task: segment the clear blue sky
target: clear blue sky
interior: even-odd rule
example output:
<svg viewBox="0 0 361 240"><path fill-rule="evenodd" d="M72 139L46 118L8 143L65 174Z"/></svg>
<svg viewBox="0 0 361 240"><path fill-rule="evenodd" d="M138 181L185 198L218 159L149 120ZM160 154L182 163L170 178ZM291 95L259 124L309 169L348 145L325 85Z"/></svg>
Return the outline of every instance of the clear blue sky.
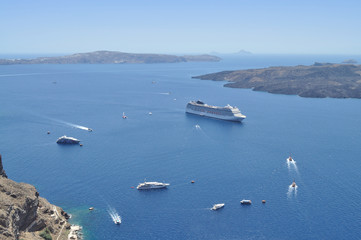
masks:
<svg viewBox="0 0 361 240"><path fill-rule="evenodd" d="M236 52L242 49L255 53L306 54L361 54L361 1L353 0L318 0L203 0L57 0L0 0L0 54L19 53L74 53L101 50L109 50L144 53L208 53L214 51L224 53Z"/></svg>

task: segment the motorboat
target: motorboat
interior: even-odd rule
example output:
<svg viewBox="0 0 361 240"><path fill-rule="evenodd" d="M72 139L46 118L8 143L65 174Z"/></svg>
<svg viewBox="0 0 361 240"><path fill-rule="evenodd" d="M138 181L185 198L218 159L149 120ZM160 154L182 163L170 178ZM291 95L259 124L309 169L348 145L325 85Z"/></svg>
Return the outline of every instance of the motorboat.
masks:
<svg viewBox="0 0 361 240"><path fill-rule="evenodd" d="M80 140L77 139L72 137L68 137L64 135L64 136L61 137L57 139L56 143L61 144L79 144Z"/></svg>
<svg viewBox="0 0 361 240"><path fill-rule="evenodd" d="M127 117L123 111L123 113L122 118L124 119L128 118Z"/></svg>
<svg viewBox="0 0 361 240"><path fill-rule="evenodd" d="M292 188L293 186L293 188L297 187L297 186L295 182L295 180L294 180L291 185Z"/></svg>
<svg viewBox="0 0 361 240"><path fill-rule="evenodd" d="M240 201L241 204L248 205L252 204L252 201L250 200L246 200L244 199Z"/></svg>
<svg viewBox="0 0 361 240"><path fill-rule="evenodd" d="M294 161L292 157L290 155L289 158L287 160L290 162Z"/></svg>
<svg viewBox="0 0 361 240"><path fill-rule="evenodd" d="M221 204L214 204L212 208L210 209L213 210L217 210L224 207L225 204L223 203L219 203Z"/></svg>
<svg viewBox="0 0 361 240"><path fill-rule="evenodd" d="M145 190L152 189L165 188L170 185L169 183L153 182L143 182L145 183L140 183L137 187L138 190Z"/></svg>

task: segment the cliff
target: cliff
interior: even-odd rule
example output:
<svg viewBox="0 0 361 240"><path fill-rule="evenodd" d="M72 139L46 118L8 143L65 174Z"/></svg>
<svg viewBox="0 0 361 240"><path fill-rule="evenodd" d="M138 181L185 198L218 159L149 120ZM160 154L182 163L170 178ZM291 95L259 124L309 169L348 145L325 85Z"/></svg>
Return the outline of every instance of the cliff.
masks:
<svg viewBox="0 0 361 240"><path fill-rule="evenodd" d="M225 81L229 81L223 86L234 88L249 88L255 91L263 91L271 93L279 94L298 95L302 97L325 98L325 97L336 98L361 98L361 65L345 64L317 63L311 66L277 67L273 67L261 69L256 69L229 71L214 73L193 77L204 80Z"/></svg>
<svg viewBox="0 0 361 240"><path fill-rule="evenodd" d="M146 63L167 63L203 61L218 61L222 60L218 57L209 55L190 55L180 56L161 54L142 54L126 53L114 51L95 51L97 52L81 53L58 57L41 57L33 59L0 59L0 65L21 64L114 64L129 63L133 64Z"/></svg>
<svg viewBox="0 0 361 240"><path fill-rule="evenodd" d="M0 158L0 172L2 173L0 177L0 240L28 239L35 240L51 239L50 236L54 239L58 238L63 240L68 239L70 225L67 221L69 215L60 208L51 204L44 198L40 197L34 186L24 183L18 183L7 178L2 166L1 155Z"/></svg>

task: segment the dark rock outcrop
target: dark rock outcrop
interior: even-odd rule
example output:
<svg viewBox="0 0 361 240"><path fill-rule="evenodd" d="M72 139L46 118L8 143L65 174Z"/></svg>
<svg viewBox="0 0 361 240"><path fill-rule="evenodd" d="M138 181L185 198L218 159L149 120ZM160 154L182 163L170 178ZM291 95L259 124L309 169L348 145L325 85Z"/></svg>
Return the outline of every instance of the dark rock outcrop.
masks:
<svg viewBox="0 0 361 240"><path fill-rule="evenodd" d="M7 178L7 176L4 169L3 170L2 157L0 153L0 176Z"/></svg>
<svg viewBox="0 0 361 240"><path fill-rule="evenodd" d="M182 62L217 61L221 60L219 57L210 55L190 55L180 56L161 54L142 54L126 53L114 51L97 51L95 52L83 53L79 53L71 55L66 56L54 57L41 57L33 59L0 59L0 65L21 64L113 64L130 63L134 64L139 63L171 63Z"/></svg>
<svg viewBox="0 0 361 240"><path fill-rule="evenodd" d="M65 221L67 226L70 226L65 217L67 214L60 208L51 204L45 199L39 196L39 194L33 185L22 183L18 183L7 178L2 166L0 157L0 168L3 174L0 177L0 240L27 239L42 239L39 235L41 231L47 228L53 237L60 235L59 239L67 239L67 230L63 230L63 226ZM64 214L59 214L61 212Z"/></svg>
<svg viewBox="0 0 361 240"><path fill-rule="evenodd" d="M223 86L234 88L250 88L256 91L263 91L278 94L298 95L302 97L325 98L323 97L340 98L361 98L361 65L343 64L320 63L316 63L311 66L277 67L273 67L261 69L240 70L232 71L226 71L193 77L204 80L225 81L229 81Z"/></svg>

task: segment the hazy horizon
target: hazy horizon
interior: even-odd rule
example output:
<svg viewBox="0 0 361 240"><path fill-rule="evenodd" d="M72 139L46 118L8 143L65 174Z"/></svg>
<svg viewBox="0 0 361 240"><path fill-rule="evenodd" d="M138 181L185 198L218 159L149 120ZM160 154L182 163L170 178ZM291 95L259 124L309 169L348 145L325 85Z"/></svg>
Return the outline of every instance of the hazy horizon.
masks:
<svg viewBox="0 0 361 240"><path fill-rule="evenodd" d="M361 54L361 33L357 30L361 20L358 16L361 2L349 1L316 2L312 1L292 2L284 0L268 1L264 0L248 1L231 0L226 2L212 0L206 1L172 1L158 0L150 2L146 0L130 1L122 1L108 0L100 2L94 1L62 1L57 2L41 0L32 2L15 0L2 3L0 11L0 26L3 31L2 42L0 49L0 54L49 54L90 52L105 49L133 53L162 53L166 54L183 53L188 54L217 52L223 54L235 53L243 49L256 54L321 54L354 55Z"/></svg>

